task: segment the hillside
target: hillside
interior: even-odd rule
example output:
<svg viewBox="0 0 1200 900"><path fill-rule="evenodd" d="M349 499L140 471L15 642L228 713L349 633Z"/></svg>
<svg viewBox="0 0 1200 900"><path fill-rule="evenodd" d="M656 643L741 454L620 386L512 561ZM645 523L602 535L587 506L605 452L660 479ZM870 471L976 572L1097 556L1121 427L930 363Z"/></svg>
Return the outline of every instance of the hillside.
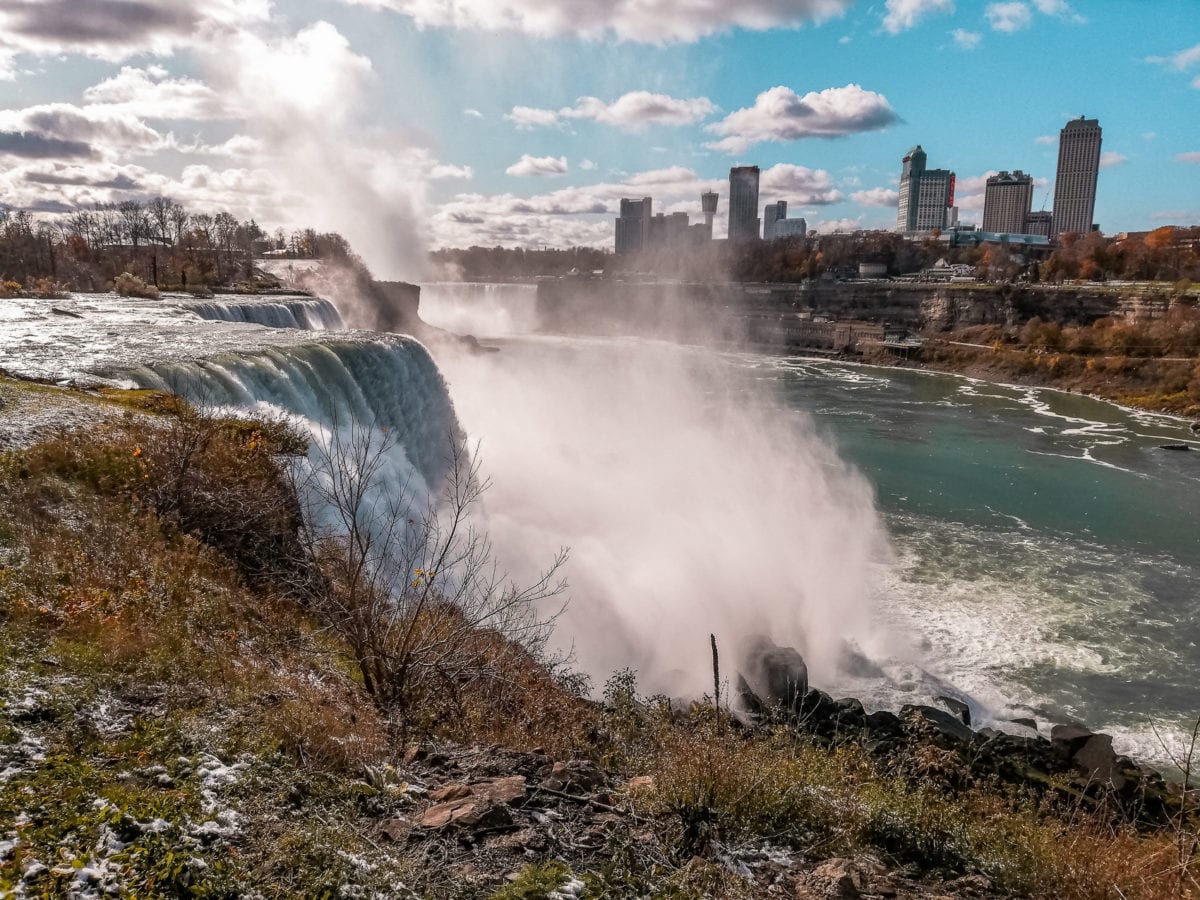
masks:
<svg viewBox="0 0 1200 900"><path fill-rule="evenodd" d="M87 393L3 380L0 389L0 702L0 891L22 896L237 897L961 897L1176 898L1196 895L1196 798L1111 751L1111 741L1078 727L1057 728L1051 738L972 730L959 708L910 707L892 715L807 689L794 653L775 647L744 680L720 659L719 695L688 702L639 695L634 672L594 686L543 651L548 620L523 615L524 600L556 596L553 578L512 592L467 579L445 579L440 566L403 567L404 581L356 580L367 560L411 561L413 531L370 556L314 528L295 475L306 442L281 422L218 419L154 391ZM476 495L469 465L449 481L464 510ZM466 546L409 522L435 548ZM731 690L746 714L730 715ZM450 583L477 585L452 596Z"/></svg>

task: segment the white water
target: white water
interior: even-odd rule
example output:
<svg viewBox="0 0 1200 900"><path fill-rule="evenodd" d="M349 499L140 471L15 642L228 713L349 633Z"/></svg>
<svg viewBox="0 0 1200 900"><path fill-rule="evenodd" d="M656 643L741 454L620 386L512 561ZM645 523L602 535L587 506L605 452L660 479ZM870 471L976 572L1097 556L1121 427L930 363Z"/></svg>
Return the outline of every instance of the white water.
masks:
<svg viewBox="0 0 1200 900"><path fill-rule="evenodd" d="M433 326L460 334L470 334L480 337L491 337L533 333L538 329L537 286L529 284L488 283L484 284L442 282L422 284L420 303L420 313L422 320Z"/></svg>
<svg viewBox="0 0 1200 900"><path fill-rule="evenodd" d="M730 680L744 639L759 633L802 650L816 683L829 687L839 684L848 646L874 655L891 653L893 641L873 627L871 599L879 568L889 555L870 487L817 436L808 417L765 402L732 366L702 351L655 343L526 338L493 354L449 356L441 360L464 429L482 442L484 464L495 485L487 500L488 526L499 555L522 576L529 577L559 545L569 546L570 606L556 628L561 642L573 645L580 667L600 682L619 667L634 667L644 688L688 697L712 690L709 633L716 634Z"/></svg>
<svg viewBox="0 0 1200 900"><path fill-rule="evenodd" d="M395 445L379 488L423 501L438 487L445 472L450 441L460 439L458 425L442 376L425 348L412 338L392 336L377 340L334 340L249 353L220 355L205 360L165 362L135 368L126 374L139 386L170 391L210 407L247 409L262 414L282 414L306 427L315 438L327 444L335 429L348 441L355 428L369 427L383 430Z"/></svg>
<svg viewBox="0 0 1200 900"><path fill-rule="evenodd" d="M178 302L180 307L191 311L201 318L208 320L249 323L275 328L289 328L312 331L343 330L345 326L336 307L326 299L295 297L276 300L193 300Z"/></svg>

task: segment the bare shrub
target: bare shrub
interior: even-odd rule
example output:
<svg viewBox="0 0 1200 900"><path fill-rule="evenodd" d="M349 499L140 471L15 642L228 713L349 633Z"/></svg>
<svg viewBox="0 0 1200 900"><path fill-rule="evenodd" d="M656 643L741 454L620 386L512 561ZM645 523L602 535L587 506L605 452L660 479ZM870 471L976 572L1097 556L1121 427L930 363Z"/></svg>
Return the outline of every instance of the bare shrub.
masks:
<svg viewBox="0 0 1200 900"><path fill-rule="evenodd" d="M124 272L116 277L113 282L113 291L123 297L135 297L149 299L159 299L160 293L158 288L145 282L140 278L128 272Z"/></svg>
<svg viewBox="0 0 1200 900"><path fill-rule="evenodd" d="M367 692L399 736L467 721L482 697L500 701L521 678L528 680L544 650L554 615L542 608L566 589L557 575L566 558L564 552L529 586L518 586L499 570L489 539L471 520L488 483L480 477L478 457L451 437L445 484L428 502L421 504L407 488L384 488L394 442L379 429L358 426L346 432L335 427L314 449L312 464L292 468L304 509L302 538L308 558L321 574L308 594L315 613L345 641Z"/></svg>

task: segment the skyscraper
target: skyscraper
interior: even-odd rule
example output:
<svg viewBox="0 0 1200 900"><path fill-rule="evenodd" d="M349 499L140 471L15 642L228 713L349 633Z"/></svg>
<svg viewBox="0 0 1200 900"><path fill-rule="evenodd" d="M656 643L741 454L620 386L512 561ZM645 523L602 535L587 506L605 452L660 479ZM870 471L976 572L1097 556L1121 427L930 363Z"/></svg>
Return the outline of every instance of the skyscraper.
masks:
<svg viewBox="0 0 1200 900"><path fill-rule="evenodd" d="M768 242L776 237L776 222L787 219L787 201L779 201L765 206L763 218L763 239Z"/></svg>
<svg viewBox="0 0 1200 900"><path fill-rule="evenodd" d="M1093 227L1097 184L1102 142L1102 130L1097 119L1080 118L1071 121L1061 130L1053 212L1054 233L1089 233Z"/></svg>
<svg viewBox="0 0 1200 900"><path fill-rule="evenodd" d="M718 208L719 194L710 191L701 193L702 212L704 217L704 223L711 233L714 218Z"/></svg>
<svg viewBox="0 0 1200 900"><path fill-rule="evenodd" d="M648 246L652 208L652 199L648 197L639 200L625 199L620 200L620 216L616 219L615 254L622 255L640 252Z"/></svg>
<svg viewBox="0 0 1200 900"><path fill-rule="evenodd" d="M945 228L948 222L948 209L953 206L955 179L954 173L944 169L926 169L927 155L918 144L904 157L899 193L897 220L897 229L904 233L922 232Z"/></svg>
<svg viewBox="0 0 1200 900"><path fill-rule="evenodd" d="M1018 170L1012 173L1005 171L990 177L986 180L982 230L991 233L1025 233L1027 216L1031 213L1033 194L1033 177Z"/></svg>
<svg viewBox="0 0 1200 900"><path fill-rule="evenodd" d="M729 241L758 239L760 231L760 221L757 215L759 194L760 169L757 165L748 167L735 167L730 170L730 205L728 235Z"/></svg>

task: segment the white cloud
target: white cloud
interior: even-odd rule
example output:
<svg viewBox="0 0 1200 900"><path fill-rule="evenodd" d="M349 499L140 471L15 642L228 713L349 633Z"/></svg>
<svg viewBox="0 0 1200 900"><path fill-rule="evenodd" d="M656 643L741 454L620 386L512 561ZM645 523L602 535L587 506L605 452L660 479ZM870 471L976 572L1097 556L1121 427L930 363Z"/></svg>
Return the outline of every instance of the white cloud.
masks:
<svg viewBox="0 0 1200 900"><path fill-rule="evenodd" d="M1028 4L1019 0L1010 0L1010 2L998 2L989 4L985 10L985 14L993 30L1009 33L1018 31L1028 26L1032 20L1032 12Z"/></svg>
<svg viewBox="0 0 1200 900"><path fill-rule="evenodd" d="M973 32L962 29L956 29L951 33L956 47L963 50L972 50L977 48L980 44L982 40L982 35L977 32Z"/></svg>
<svg viewBox="0 0 1200 900"><path fill-rule="evenodd" d="M857 204L868 207L897 207L899 196L898 191L885 188L873 188L852 193L850 198Z"/></svg>
<svg viewBox="0 0 1200 900"><path fill-rule="evenodd" d="M1174 158L1177 162L1200 164L1200 152L1185 152L1176 155Z"/></svg>
<svg viewBox="0 0 1200 900"><path fill-rule="evenodd" d="M743 153L754 144L771 141L794 141L809 137L832 138L857 133L882 129L898 121L899 117L883 95L865 90L857 84L849 84L843 87L808 93L801 97L788 87L778 86L759 94L753 107L737 110L718 123L708 126L710 132L724 137L708 147L731 154Z"/></svg>
<svg viewBox="0 0 1200 900"><path fill-rule="evenodd" d="M812 206L836 204L845 198L834 186L831 176L827 171L789 164L778 164L762 172L760 186L760 195L769 195L786 200L793 206Z"/></svg>
<svg viewBox="0 0 1200 900"><path fill-rule="evenodd" d="M446 179L456 179L469 180L474 177L474 170L469 166L460 166L449 164L435 164L428 171L428 177L435 180Z"/></svg>
<svg viewBox="0 0 1200 900"><path fill-rule="evenodd" d="M552 110L541 109L524 106L515 106L510 113L505 115L505 119L514 123L518 129L529 130L541 127L556 127L560 125L558 114Z"/></svg>
<svg viewBox="0 0 1200 900"><path fill-rule="evenodd" d="M591 171L597 169L597 164L591 160L586 158L579 163L578 168L584 171Z"/></svg>
<svg viewBox="0 0 1200 900"><path fill-rule="evenodd" d="M851 233L865 229L864 221L861 217L856 219L844 218L814 222L810 227L810 231L822 234Z"/></svg>
<svg viewBox="0 0 1200 900"><path fill-rule="evenodd" d="M1113 151L1106 151L1101 154L1099 165L1101 169L1116 167L1128 162L1128 157L1120 153Z"/></svg>
<svg viewBox="0 0 1200 900"><path fill-rule="evenodd" d="M934 14L952 14L955 10L954 0L887 0L883 26L885 30L892 34L896 34L914 27L921 18Z"/></svg>
<svg viewBox="0 0 1200 900"><path fill-rule="evenodd" d="M547 177L563 175L568 172L568 163L566 157L535 157L525 153L518 161L506 169L506 174L518 177Z"/></svg>
<svg viewBox="0 0 1200 900"><path fill-rule="evenodd" d="M539 127L561 127L563 119L588 119L628 131L638 131L649 125L683 126L696 123L711 115L717 108L711 101L704 97L685 99L642 91L633 91L610 103L591 97L580 97L574 106L563 108L557 111L521 106L515 107L505 118L515 123L518 128L527 130Z"/></svg>
<svg viewBox="0 0 1200 900"><path fill-rule="evenodd" d="M625 94L609 105L594 97L580 98L574 107L560 111L561 115L569 118L590 119L627 130L637 130L650 124L679 126L693 124L706 118L716 110L716 106L705 97L685 99L642 91L636 91Z"/></svg>
<svg viewBox="0 0 1200 900"><path fill-rule="evenodd" d="M1036 143L1044 145L1053 145L1058 143L1058 138L1053 135L1042 135L1035 138Z"/></svg>
<svg viewBox="0 0 1200 900"><path fill-rule="evenodd" d="M89 105L127 113L146 119L193 120L228 118L232 113L213 89L202 81L186 78L171 78L166 69L155 65L144 68L124 66L118 74L86 89L82 95Z"/></svg>
<svg viewBox="0 0 1200 900"><path fill-rule="evenodd" d="M440 27L494 31L516 31L543 37L570 35L593 39L611 35L623 40L645 43L690 42L712 34L737 28L760 31L775 28L793 28L843 15L854 0L694 0L684 3L673 0L344 0L351 3L389 9L412 18L419 27Z"/></svg>
<svg viewBox="0 0 1200 900"><path fill-rule="evenodd" d="M95 107L82 107L65 103L52 103L17 109L0 110L0 132L21 134L29 147L36 141L87 146L90 155L113 157L119 155L149 154L174 145L173 136L161 134L130 113ZM68 156L80 156L78 150L63 146Z"/></svg>
<svg viewBox="0 0 1200 900"><path fill-rule="evenodd" d="M181 148L187 152L226 157L235 158L251 158L261 156L265 151L265 146L261 140L245 135L235 135L218 145L199 145L195 147Z"/></svg>
<svg viewBox="0 0 1200 900"><path fill-rule="evenodd" d="M1200 64L1200 44L1167 56L1155 56L1147 57L1146 62L1166 65L1178 71L1185 71L1195 65Z"/></svg>
<svg viewBox="0 0 1200 900"><path fill-rule="evenodd" d="M1075 11L1066 0L1032 0L1035 7L1043 14L1053 16L1078 24L1086 23L1087 19Z"/></svg>
<svg viewBox="0 0 1200 900"><path fill-rule="evenodd" d="M0 69L7 68L11 76L14 57L19 55L50 56L71 53L117 62L143 54L165 56L182 47L197 46L235 34L238 30L268 19L271 0L85 0L6 0L0 6Z"/></svg>
<svg viewBox="0 0 1200 900"><path fill-rule="evenodd" d="M468 108L463 110L463 115L472 118L481 119L485 118L484 114L478 110L473 108Z"/></svg>

